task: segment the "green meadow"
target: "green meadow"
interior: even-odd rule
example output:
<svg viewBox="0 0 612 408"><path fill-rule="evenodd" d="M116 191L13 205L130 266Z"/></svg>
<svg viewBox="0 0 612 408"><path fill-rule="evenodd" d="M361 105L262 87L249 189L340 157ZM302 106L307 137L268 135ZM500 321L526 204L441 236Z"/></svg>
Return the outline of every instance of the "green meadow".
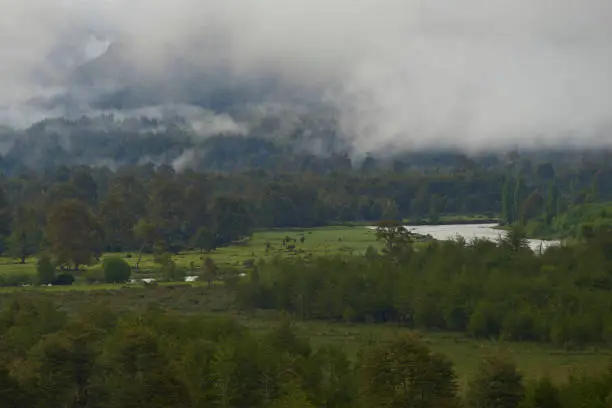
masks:
<svg viewBox="0 0 612 408"><path fill-rule="evenodd" d="M339 254L364 254L369 245L379 249L382 245L375 239L374 231L363 226L342 226L305 229L284 229L260 231L256 231L250 239L232 246L221 248L209 253L202 253L196 250L176 254L173 258L177 265L189 270L200 266L203 257L210 257L220 266L241 267L247 260L270 259L276 257L288 258L293 257L312 257ZM0 277L15 274L34 276L36 272L36 257L31 257L23 264L12 258L0 257ZM150 277L156 265L152 254L143 254L138 270L134 270L134 277ZM135 268L138 258L138 252L111 254L124 258L131 266ZM289 249L283 245L283 240L288 237L292 239L289 245L294 245L295 249ZM78 284L79 278L84 272L77 273L77 282L76 289L84 286Z"/></svg>

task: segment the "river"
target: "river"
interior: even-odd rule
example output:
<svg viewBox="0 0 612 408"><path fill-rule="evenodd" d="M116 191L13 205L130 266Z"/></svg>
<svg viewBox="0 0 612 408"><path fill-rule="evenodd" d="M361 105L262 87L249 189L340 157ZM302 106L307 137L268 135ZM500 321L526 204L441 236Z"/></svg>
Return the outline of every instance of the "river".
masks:
<svg viewBox="0 0 612 408"><path fill-rule="evenodd" d="M426 235L427 234L431 235L434 239L443 240L447 240L452 239L458 235L462 236L469 241L475 238L481 238L496 241L504 231L496 229L497 224L463 224L461 225L440 225L406 226L410 229L417 233ZM559 245L559 241L553 241L530 239L529 244L534 251L539 251L541 247L543 250L550 246Z"/></svg>

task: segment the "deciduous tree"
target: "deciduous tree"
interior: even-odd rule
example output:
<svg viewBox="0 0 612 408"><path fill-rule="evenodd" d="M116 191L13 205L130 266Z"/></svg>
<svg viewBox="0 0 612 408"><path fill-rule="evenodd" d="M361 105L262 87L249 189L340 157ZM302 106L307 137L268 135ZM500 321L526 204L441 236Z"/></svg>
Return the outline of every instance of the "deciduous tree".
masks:
<svg viewBox="0 0 612 408"><path fill-rule="evenodd" d="M26 258L38 252L42 239L42 228L39 222L39 213L32 205L22 205L17 209L13 223L12 232L8 240L8 246L12 255L20 259L21 263L25 263Z"/></svg>
<svg viewBox="0 0 612 408"><path fill-rule="evenodd" d="M56 205L49 213L45 230L45 234L50 246L50 250L57 259L59 264L69 264L76 270L82 265L87 265L91 263L101 242L101 231L99 225L93 215L83 202L76 200L64 200Z"/></svg>

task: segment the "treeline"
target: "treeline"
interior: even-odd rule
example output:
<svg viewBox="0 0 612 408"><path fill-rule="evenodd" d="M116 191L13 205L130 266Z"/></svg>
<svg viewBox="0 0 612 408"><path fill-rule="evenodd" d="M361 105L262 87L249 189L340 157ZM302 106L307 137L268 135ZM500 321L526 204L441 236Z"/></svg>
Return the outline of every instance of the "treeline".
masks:
<svg viewBox="0 0 612 408"><path fill-rule="evenodd" d="M539 166L534 174L527 172L510 173L506 175L501 191L501 207L500 218L502 222L508 225L519 223L525 226L530 235L540 237L584 238L591 229L612 226L603 204L612 200L612 171L608 166L591 163L585 163L581 169L564 175L557 175L552 165L548 164Z"/></svg>
<svg viewBox="0 0 612 408"><path fill-rule="evenodd" d="M582 244L551 247L541 253L532 251L519 227L514 227L499 243L482 240L467 242L462 239L445 242L435 241L423 247L411 245L409 234L398 227L379 232L386 245L382 255L370 247L365 257L323 258L308 260L281 260L261 262L251 276L250 282L241 287L240 300L243 307L285 310L301 318L343 320L349 322L397 322L411 328L445 330L463 332L477 338L500 338L505 340L551 342L566 347L582 346L587 343L612 343L612 231L600 230Z"/></svg>
<svg viewBox="0 0 612 408"><path fill-rule="evenodd" d="M557 176L552 168L541 166L530 173L522 172L516 181L508 174L469 168L455 172L431 172L345 173L339 172L321 175L311 173L276 175L260 171L236 174L199 173L191 171L177 173L169 166L143 165L123 168L115 172L103 167L58 167L43 173L25 172L17 176L0 178L0 251L22 259L47 249L62 262L73 268L90 262L103 252L175 252L191 248L213 249L248 237L255 228L288 227L308 227L351 222L373 222L383 219L409 219L413 221L426 218L432 223L442 215L475 214L494 217L501 212L508 222L517 222L517 215L544 216L552 222L578 197L583 197L584 187L593 190L593 180L599 180L598 195L591 194L589 200L605 200L612 190L599 171L596 177L589 173L565 174ZM541 188L551 193L546 200L538 199Z"/></svg>
<svg viewBox="0 0 612 408"><path fill-rule="evenodd" d="M199 407L239 408L374 407L389 408L411 406L426 408L493 407L522 408L555 407L605 407L612 391L612 373L574 377L564 384L556 385L546 378L526 382L512 363L495 357L484 358L466 389L460 391L452 363L446 356L432 352L417 335L409 334L363 348L354 362L341 349L330 346L314 348L309 341L297 335L289 320L283 319L265 332L253 332L232 321L170 315L153 309L146 312L117 315L102 307L92 306L70 317L48 303L16 298L0 314L0 405L8 407L59 408L63 407L146 408Z"/></svg>

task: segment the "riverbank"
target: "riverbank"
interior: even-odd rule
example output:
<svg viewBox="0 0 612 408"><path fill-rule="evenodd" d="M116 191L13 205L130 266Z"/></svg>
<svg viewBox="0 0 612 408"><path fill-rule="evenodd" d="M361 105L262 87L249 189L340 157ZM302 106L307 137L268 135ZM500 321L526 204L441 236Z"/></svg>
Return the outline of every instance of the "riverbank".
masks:
<svg viewBox="0 0 612 408"><path fill-rule="evenodd" d="M528 239L547 240L553 240L564 241L568 238L562 234L557 232L543 231L540 224L527 223L524 227L524 231ZM511 226L507 225L498 225L493 228L502 231L506 231L510 230Z"/></svg>
<svg viewBox="0 0 612 408"><path fill-rule="evenodd" d="M481 224L498 224L500 220L498 218L482 215L475 215L471 216L465 215L445 215L438 218L403 219L404 223L409 226L425 226L448 225L458 225Z"/></svg>

